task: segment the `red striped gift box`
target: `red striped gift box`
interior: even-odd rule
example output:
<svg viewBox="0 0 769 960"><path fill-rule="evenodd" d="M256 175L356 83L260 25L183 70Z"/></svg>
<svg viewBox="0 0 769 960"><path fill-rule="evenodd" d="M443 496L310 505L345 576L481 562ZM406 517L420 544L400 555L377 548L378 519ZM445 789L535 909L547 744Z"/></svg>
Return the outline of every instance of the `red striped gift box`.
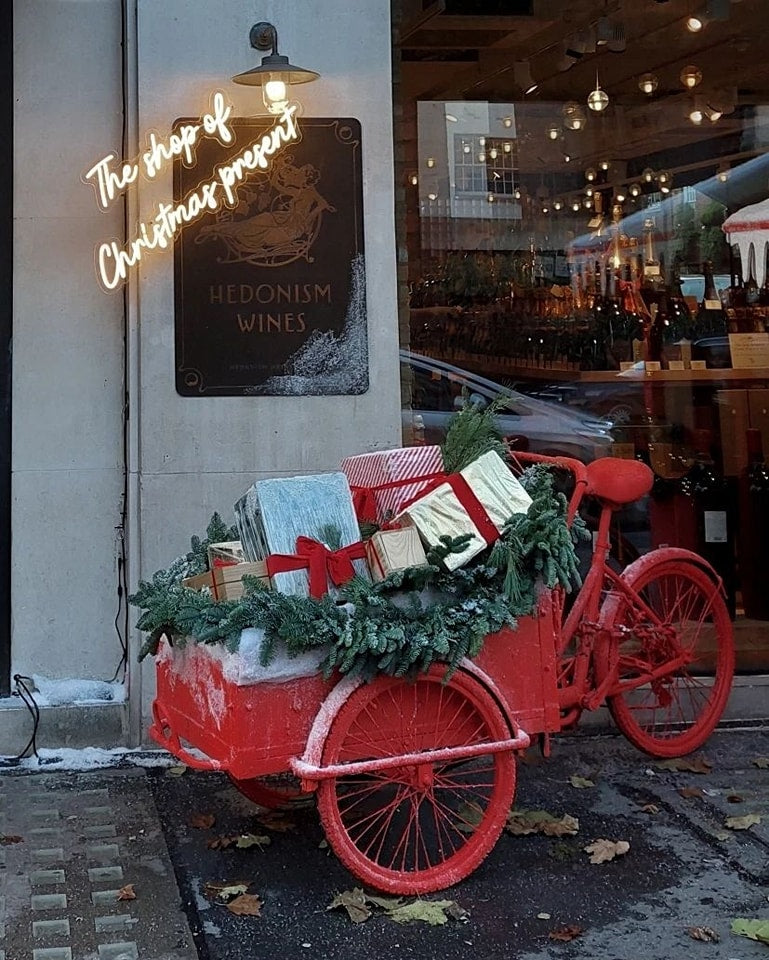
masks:
<svg viewBox="0 0 769 960"><path fill-rule="evenodd" d="M443 463L440 447L436 445L423 445L361 454L344 459L341 465L350 485L358 519L383 523L392 518L404 504L421 492L432 479L444 476Z"/></svg>

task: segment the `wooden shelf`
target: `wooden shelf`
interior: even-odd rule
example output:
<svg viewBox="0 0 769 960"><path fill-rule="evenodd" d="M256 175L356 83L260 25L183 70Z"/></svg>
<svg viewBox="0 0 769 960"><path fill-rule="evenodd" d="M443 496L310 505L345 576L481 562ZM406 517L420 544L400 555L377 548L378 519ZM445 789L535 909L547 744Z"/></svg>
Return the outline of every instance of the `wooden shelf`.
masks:
<svg viewBox="0 0 769 960"><path fill-rule="evenodd" d="M572 370L555 367L539 367L521 366L512 358L489 357L483 354L472 354L457 352L450 355L430 354L433 358L462 367L486 376L504 376L510 378L544 380L552 382L608 382L685 383L750 381L769 381L769 368L751 369L731 369L638 371L630 370L621 372L616 370L598 371L586 371Z"/></svg>

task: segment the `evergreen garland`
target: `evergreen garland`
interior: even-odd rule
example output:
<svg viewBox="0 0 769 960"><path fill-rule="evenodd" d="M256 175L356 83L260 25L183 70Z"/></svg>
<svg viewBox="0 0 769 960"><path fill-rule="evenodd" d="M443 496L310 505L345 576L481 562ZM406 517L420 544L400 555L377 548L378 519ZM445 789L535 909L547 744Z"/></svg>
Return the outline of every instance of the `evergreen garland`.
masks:
<svg viewBox="0 0 769 960"><path fill-rule="evenodd" d="M379 673L400 677L426 670L436 661L446 663L449 675L464 657L476 657L486 637L535 610L538 583L567 590L580 583L573 542L581 527L566 528L566 497L554 492L550 470L537 466L526 470L520 479L533 501L527 514L512 516L496 544L464 567L449 573L441 563L449 553L463 551L468 537L447 538L429 552L427 565L396 572L376 584L357 576L339 589L338 596L318 600L271 591L257 578L244 577L245 595L239 600L214 601L208 592L188 590L180 581L192 563L189 554L141 585L130 601L144 610L137 626L149 634L139 658L155 653L164 633L172 643L224 644L232 652L237 650L242 629L260 627L266 633L261 650L262 664L268 664L280 644L294 657L312 648L325 647L329 650L321 666L325 676L335 671L371 677Z"/></svg>

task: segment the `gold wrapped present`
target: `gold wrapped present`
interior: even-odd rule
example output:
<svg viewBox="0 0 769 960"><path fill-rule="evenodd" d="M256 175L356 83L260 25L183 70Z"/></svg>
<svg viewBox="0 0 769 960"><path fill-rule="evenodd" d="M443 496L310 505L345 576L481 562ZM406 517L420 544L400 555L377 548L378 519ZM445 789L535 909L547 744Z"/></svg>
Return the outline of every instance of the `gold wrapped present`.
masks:
<svg viewBox="0 0 769 960"><path fill-rule="evenodd" d="M372 579L376 582L386 578L392 572L426 564L425 553L417 529L411 525L403 528L378 531L365 543L367 558Z"/></svg>
<svg viewBox="0 0 769 960"><path fill-rule="evenodd" d="M514 514L526 513L532 501L528 494L499 455L491 451L478 458L457 474L450 475L446 480L407 507L396 519L403 526L415 526L427 547L439 545L441 536L457 537L468 533L472 538L461 553L450 554L444 562L451 571L464 565L497 539L505 524Z"/></svg>

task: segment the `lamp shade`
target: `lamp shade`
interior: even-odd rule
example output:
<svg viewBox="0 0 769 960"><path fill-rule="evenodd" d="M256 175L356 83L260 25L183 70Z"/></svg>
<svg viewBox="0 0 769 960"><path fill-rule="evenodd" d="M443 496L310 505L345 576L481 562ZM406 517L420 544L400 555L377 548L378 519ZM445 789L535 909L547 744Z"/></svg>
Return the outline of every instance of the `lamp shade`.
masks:
<svg viewBox="0 0 769 960"><path fill-rule="evenodd" d="M233 82L243 85L260 86L273 79L275 74L280 74L284 82L290 84L299 84L313 81L319 78L319 73L291 64L286 56L275 54L271 54L262 58L262 62L259 66L232 77Z"/></svg>

